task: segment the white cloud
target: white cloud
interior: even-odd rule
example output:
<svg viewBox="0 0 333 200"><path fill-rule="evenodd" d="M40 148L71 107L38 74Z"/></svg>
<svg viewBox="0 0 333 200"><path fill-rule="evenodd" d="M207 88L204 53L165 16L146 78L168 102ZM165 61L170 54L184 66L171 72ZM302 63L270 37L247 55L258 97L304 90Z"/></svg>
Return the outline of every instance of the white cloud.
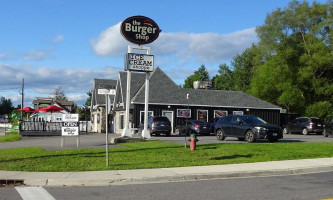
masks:
<svg viewBox="0 0 333 200"><path fill-rule="evenodd" d="M150 46L154 55L165 56L171 56L179 59L179 63L185 63L189 60L193 59L197 62L201 63L205 62L213 64L214 63L219 63L224 59L232 59L236 54L240 53L257 41L255 30L255 28L251 28L228 34L208 33L187 33L183 32L177 33L166 33L162 32L157 40L147 46ZM117 56L127 54L127 46L129 43L120 35L120 23L110 27L99 35L97 39L92 39L91 42L94 52L100 56Z"/></svg>
<svg viewBox="0 0 333 200"><path fill-rule="evenodd" d="M51 49L45 49L43 50L31 50L26 53L23 57L23 60L28 61L40 61L52 58L52 56L50 54Z"/></svg>
<svg viewBox="0 0 333 200"><path fill-rule="evenodd" d="M86 99L85 94L92 89L93 78L117 79L118 72L122 70L122 68L112 67L105 67L101 69L71 68L62 69L64 68L40 67L36 67L28 65L5 65L0 63L0 96L8 95L8 93L11 93L11 97L14 105L20 104L20 99L19 92L22 82L22 78L24 78L26 95L32 97L30 104L35 97L41 97L50 96L57 86L61 86L69 100L79 101L77 105L82 105Z"/></svg>
<svg viewBox="0 0 333 200"><path fill-rule="evenodd" d="M64 40L64 36L63 35L60 35L56 36L56 37L52 39L52 43L58 43L63 41Z"/></svg>
<svg viewBox="0 0 333 200"><path fill-rule="evenodd" d="M119 23L115 25L110 27L99 35L97 39L93 39L91 40L91 44L95 53L100 56L117 56L124 55L124 52L126 52L128 42L121 36L120 31L120 27L121 23Z"/></svg>

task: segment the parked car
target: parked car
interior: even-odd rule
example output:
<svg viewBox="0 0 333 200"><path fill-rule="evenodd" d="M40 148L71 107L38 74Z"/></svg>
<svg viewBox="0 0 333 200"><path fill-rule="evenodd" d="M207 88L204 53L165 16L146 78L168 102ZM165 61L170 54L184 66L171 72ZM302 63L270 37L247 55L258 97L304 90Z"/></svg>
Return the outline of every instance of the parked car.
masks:
<svg viewBox="0 0 333 200"><path fill-rule="evenodd" d="M222 128L222 121L224 120L225 116L221 117L219 117L218 120L215 125L213 129L213 132L216 136L217 130Z"/></svg>
<svg viewBox="0 0 333 200"><path fill-rule="evenodd" d="M323 133L323 123L319 118L307 117L300 117L295 119L286 125L287 126L283 129L283 133L285 134L294 133L302 133L303 135L307 135L310 133L315 133L319 135Z"/></svg>
<svg viewBox="0 0 333 200"><path fill-rule="evenodd" d="M214 129L215 125L216 125L218 120L219 120L220 117L216 117L212 119L209 121L209 122L211 126L212 129Z"/></svg>
<svg viewBox="0 0 333 200"><path fill-rule="evenodd" d="M189 135L193 133L195 134L202 135L209 135L212 133L212 129L210 125L210 123L204 121L198 120L189 120L186 126L186 121L185 123L181 125L177 125L175 131L176 135L184 135L187 131L187 135Z"/></svg>
<svg viewBox="0 0 333 200"><path fill-rule="evenodd" d="M8 120L6 119L0 118L0 123L8 123Z"/></svg>
<svg viewBox="0 0 333 200"><path fill-rule="evenodd" d="M150 131L151 135L156 135L165 134L166 136L170 136L171 134L171 123L169 119L167 117L163 116L152 116L148 117L148 128ZM144 128L144 123L142 123L140 124L139 133L141 134Z"/></svg>
<svg viewBox="0 0 333 200"><path fill-rule="evenodd" d="M245 140L250 143L256 142L256 139L267 139L271 142L275 142L279 139L283 138L282 129L278 126L268 123L258 117L245 115L234 115L232 116L226 116L221 118L216 125L215 132L216 136L218 140L223 140L227 137L237 137L241 141Z"/></svg>
<svg viewBox="0 0 333 200"><path fill-rule="evenodd" d="M324 125L323 135L326 137L328 137L330 135L332 138L333 134L333 117L331 117L327 119Z"/></svg>

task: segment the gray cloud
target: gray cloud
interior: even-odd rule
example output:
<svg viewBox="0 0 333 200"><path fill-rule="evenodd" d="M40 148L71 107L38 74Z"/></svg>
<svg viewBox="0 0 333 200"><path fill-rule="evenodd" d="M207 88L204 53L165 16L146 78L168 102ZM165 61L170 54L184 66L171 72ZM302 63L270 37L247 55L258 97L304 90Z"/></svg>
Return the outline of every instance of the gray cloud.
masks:
<svg viewBox="0 0 333 200"><path fill-rule="evenodd" d="M200 63L205 62L213 64L214 63L220 63L221 60L226 59L231 59L238 53L240 53L257 41L255 30L255 28L251 28L228 34L208 33L187 33L183 32L177 33L161 33L158 39L149 45L152 49L155 55L165 56L173 56L182 62L186 62L187 59L193 59ZM92 39L91 44L95 53L100 56L117 56L122 55L127 52L127 46L129 43L120 34L120 23L110 27L99 35L97 39Z"/></svg>
<svg viewBox="0 0 333 200"><path fill-rule="evenodd" d="M64 90L67 97L71 100L79 101L78 104L81 105L87 98L85 94L92 89L92 83L94 78L117 79L118 72L122 70L121 68L108 66L101 69L73 68L69 68L63 69L64 68L41 67L36 67L29 65L6 65L0 63L0 92L12 93L8 96L15 102L14 105L20 104L20 97L19 93L23 79L24 77L26 95L31 97L28 102L38 96L50 96L56 87L61 86Z"/></svg>

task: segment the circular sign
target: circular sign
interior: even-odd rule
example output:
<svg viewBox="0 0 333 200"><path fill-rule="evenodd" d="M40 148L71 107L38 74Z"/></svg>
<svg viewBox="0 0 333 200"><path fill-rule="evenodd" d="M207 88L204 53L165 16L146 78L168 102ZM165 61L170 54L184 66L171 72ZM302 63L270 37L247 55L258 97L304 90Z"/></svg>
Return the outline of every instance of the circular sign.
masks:
<svg viewBox="0 0 333 200"><path fill-rule="evenodd" d="M136 44L147 44L152 42L158 38L159 34L161 31L156 23L151 19L147 17L143 16L133 16L124 20L121 25L121 34L129 41Z"/></svg>

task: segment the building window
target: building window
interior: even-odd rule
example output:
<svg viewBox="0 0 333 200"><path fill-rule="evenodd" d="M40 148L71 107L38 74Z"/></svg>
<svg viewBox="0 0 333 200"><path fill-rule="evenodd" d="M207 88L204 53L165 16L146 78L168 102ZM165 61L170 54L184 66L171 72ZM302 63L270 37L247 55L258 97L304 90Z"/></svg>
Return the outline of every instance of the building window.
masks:
<svg viewBox="0 0 333 200"><path fill-rule="evenodd" d="M144 123L144 116L145 112L144 111L140 111L140 123ZM148 111L148 118L150 116L154 116L153 113L153 111Z"/></svg>
<svg viewBox="0 0 333 200"><path fill-rule="evenodd" d="M119 127L120 129L124 129L124 114L120 114L119 119Z"/></svg>
<svg viewBox="0 0 333 200"><path fill-rule="evenodd" d="M202 121L206 121L207 123L208 119L208 110L198 110L197 113L197 119Z"/></svg>
<svg viewBox="0 0 333 200"><path fill-rule="evenodd" d="M228 116L228 111L218 110L214 110L214 118L217 117Z"/></svg>
<svg viewBox="0 0 333 200"><path fill-rule="evenodd" d="M189 109L177 109L177 117L182 118L191 118L191 110Z"/></svg>
<svg viewBox="0 0 333 200"><path fill-rule="evenodd" d="M244 112L242 111L233 111L233 115L244 115Z"/></svg>

